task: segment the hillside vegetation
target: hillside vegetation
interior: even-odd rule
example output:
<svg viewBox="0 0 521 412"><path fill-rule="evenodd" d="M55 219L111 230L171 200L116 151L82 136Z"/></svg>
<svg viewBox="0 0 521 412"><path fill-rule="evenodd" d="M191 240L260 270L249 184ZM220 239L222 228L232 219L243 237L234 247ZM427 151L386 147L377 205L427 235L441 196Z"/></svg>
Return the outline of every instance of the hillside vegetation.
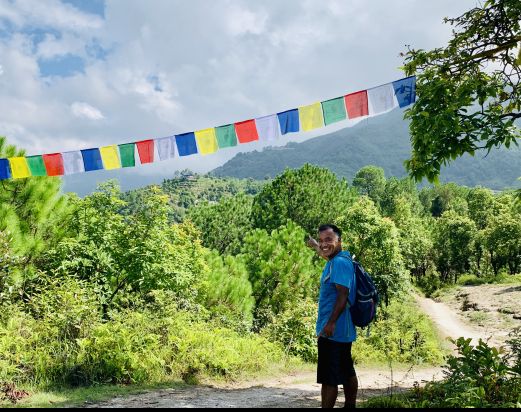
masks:
<svg viewBox="0 0 521 412"><path fill-rule="evenodd" d="M360 362L441 363L443 355L429 322L406 296L413 282L430 293L469 274L485 282L520 272L521 227L520 208L509 191L496 194L485 188L470 189L452 184L419 190L409 179L386 178L382 169L371 166L358 171L352 183L323 168L307 165L297 170L287 170L272 181L262 183L183 174L158 185L123 194L115 182L106 182L94 193L82 199L60 193L60 180L45 178L5 181L0 214L0 383L39 389L106 384L152 383L178 379L193 383L202 377L232 379L266 370L272 366L316 361L315 326L319 281L323 263L304 243L305 235L315 235L318 223L333 222L344 230L344 243L373 275L382 298L378 321L369 337L361 336L353 356Z"/></svg>

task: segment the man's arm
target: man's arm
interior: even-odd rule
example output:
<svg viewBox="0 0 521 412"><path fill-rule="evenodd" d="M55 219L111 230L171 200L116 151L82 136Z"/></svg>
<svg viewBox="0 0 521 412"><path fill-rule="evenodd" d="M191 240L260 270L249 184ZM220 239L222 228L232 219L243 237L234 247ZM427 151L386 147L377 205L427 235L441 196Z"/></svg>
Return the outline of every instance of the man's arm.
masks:
<svg viewBox="0 0 521 412"><path fill-rule="evenodd" d="M311 248L315 250L318 255L324 259L328 260L327 259L323 254L321 249L320 248L318 243L315 239L308 235L308 240L306 241L306 245Z"/></svg>
<svg viewBox="0 0 521 412"><path fill-rule="evenodd" d="M337 296L334 308L329 320L323 330L323 334L327 337L333 336L337 320L345 308L347 303L349 294L349 290L347 287L337 284L335 284L337 292Z"/></svg>

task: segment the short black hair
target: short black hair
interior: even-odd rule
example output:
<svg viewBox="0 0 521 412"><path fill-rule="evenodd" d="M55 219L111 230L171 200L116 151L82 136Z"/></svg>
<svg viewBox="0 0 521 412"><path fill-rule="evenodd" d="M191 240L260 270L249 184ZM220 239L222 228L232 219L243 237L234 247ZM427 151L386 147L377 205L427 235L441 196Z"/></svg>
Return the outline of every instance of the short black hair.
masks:
<svg viewBox="0 0 521 412"><path fill-rule="evenodd" d="M319 233L326 230L330 229L334 230L332 231L337 234L340 240L342 236L342 232L341 231L336 225L332 224L324 224L320 226L318 230Z"/></svg>

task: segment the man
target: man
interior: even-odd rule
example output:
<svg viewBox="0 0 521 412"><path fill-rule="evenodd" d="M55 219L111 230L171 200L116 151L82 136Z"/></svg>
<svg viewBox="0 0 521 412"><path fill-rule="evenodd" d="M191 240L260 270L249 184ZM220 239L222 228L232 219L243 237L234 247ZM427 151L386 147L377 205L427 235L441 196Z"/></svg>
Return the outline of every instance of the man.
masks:
<svg viewBox="0 0 521 412"><path fill-rule="evenodd" d="M310 238L308 242L309 246L314 248L327 261L321 277L319 308L316 330L318 341L318 357L317 382L322 384L322 408L333 408L336 402L338 391L338 385L343 384L346 402L344 408L355 408L358 384L351 354L351 343L356 340L356 330L351 318L350 312L346 307L347 302L354 302L356 294L354 267L348 251L342 251L340 228L330 223L319 227L319 241L317 242Z"/></svg>

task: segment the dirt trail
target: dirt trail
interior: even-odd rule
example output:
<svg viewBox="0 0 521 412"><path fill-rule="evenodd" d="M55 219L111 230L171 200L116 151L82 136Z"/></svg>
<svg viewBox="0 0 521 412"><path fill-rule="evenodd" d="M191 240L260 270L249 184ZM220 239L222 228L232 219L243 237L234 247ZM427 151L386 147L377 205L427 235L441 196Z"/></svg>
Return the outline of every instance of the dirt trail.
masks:
<svg viewBox="0 0 521 412"><path fill-rule="evenodd" d="M241 407L288 408L306 408L320 407L320 386L315 383L315 374L311 372L302 372L293 375L271 380L263 380L232 385L218 386L195 386L157 391L120 398L85 406L91 408L105 407L114 408L131 408L136 407L157 408L162 407L195 408ZM415 381L423 382L442 378L442 368L417 368L407 371L396 371L391 375L391 370L377 370L369 368L357 367L360 388L358 397L360 402L373 396L399 392L411 388ZM433 321L442 337L451 337L456 338L462 336L470 338L476 343L479 338L486 339L495 334L490 322L486 327L473 326L458 308L458 299L452 299L447 304L416 296L417 304ZM337 406L343 406L343 395L340 390ZM483 301L483 295L476 290L474 299ZM496 344L497 340L491 339L489 343Z"/></svg>

